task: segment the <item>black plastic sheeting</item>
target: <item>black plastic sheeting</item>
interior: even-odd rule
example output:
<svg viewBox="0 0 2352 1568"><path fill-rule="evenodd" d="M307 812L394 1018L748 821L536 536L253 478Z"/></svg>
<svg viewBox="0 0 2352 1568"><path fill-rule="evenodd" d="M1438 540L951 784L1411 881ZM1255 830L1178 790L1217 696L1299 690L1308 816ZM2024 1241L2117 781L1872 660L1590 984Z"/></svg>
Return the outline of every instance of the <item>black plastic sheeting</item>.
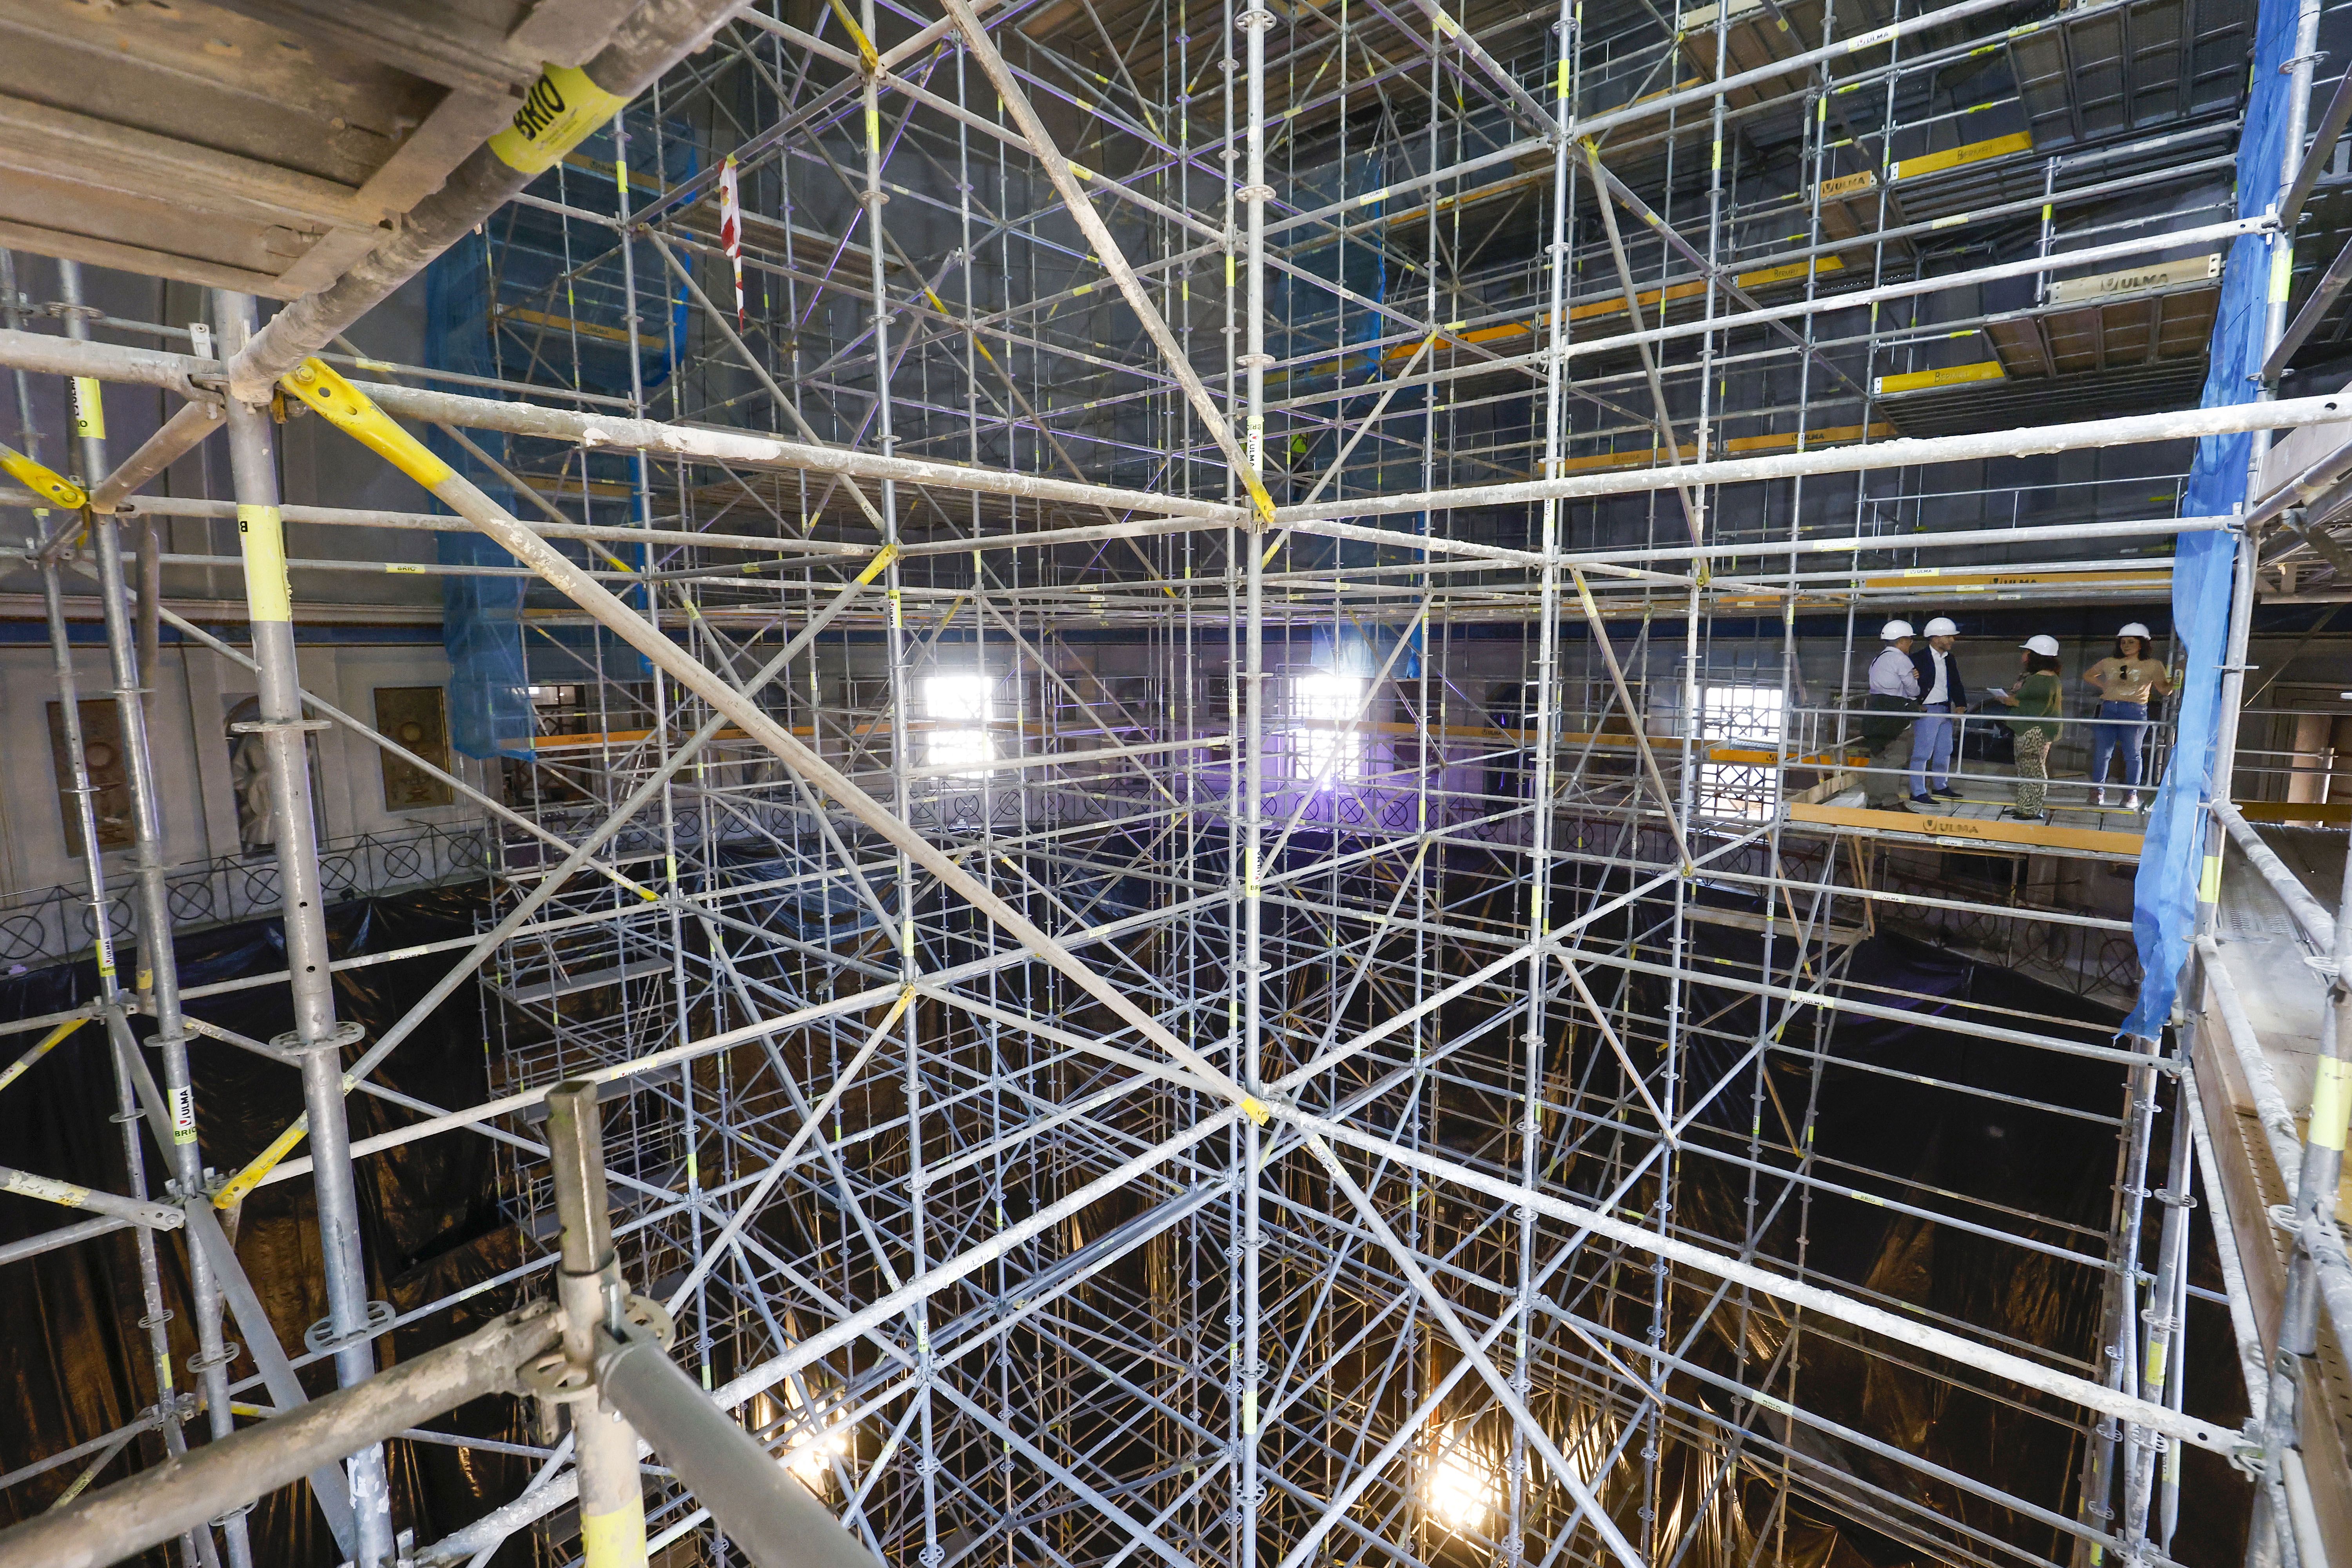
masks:
<svg viewBox="0 0 2352 1568"><path fill-rule="evenodd" d="M1916 1073L2115 1116L2122 1078L2115 1067L1964 1036L1937 1026L1937 1013L1963 1001L2014 1009L2011 1023L2106 1044L2118 1015L2003 970L1901 937L1877 935L1855 949L1850 995L1878 985L1932 997L1913 1023L1842 1016L1825 1042L1829 1055L1889 1071L1832 1065L1824 1073L1812 1133L1824 1180L1845 1180L1830 1161L1890 1174L1905 1184L1855 1174L1851 1184L1920 1206L2008 1228L2015 1221L1945 1192L2049 1216L2028 1233L2080 1252L2102 1253L2116 1167L2113 1128L1889 1077ZM119 1428L154 1399L132 1242L127 1232L0 1270L1 1471ZM1806 1216L1806 1261L1814 1278L1926 1307L2021 1344L2094 1356L2100 1278L2093 1269L1819 1191ZM1836 1326L1816 1323L1802 1339L1797 1397L1802 1408L2063 1513L2074 1510L2081 1449L2058 1424L1844 1347ZM1917 1548L1801 1493L1775 1513L1777 1457L1752 1444L1747 1471L1726 1482L1720 1449L1668 1432L1660 1455L1658 1496L1642 1496L1639 1463L1621 1464L1603 1485L1607 1506L1638 1540L1647 1505L1667 1557L1696 1566L1778 1560L1795 1568L1890 1568L1930 1560ZM495 1205L489 1144L457 1133L363 1159L357 1167L373 1295L406 1310L514 1268L523 1247ZM125 1185L112 1076L97 1026L88 1025L0 1097L0 1162L115 1191ZM262 1187L243 1207L237 1249L289 1351L324 1310L307 1181ZM295 1071L230 1046L192 1039L206 1164L232 1172L300 1110ZM391 1446L397 1517L430 1542L520 1490L532 1465L523 1457L404 1441ZM2047 1528L1800 1425L1759 1414L1755 1430L1797 1447L1816 1477L1843 1475L1919 1502L2053 1563L2074 1555ZM478 1001L461 992L393 1056L381 1081L445 1107L478 1099L486 1079ZM448 890L340 906L329 911L338 956L383 952L473 931L476 903ZM2242 1557L2246 1487L2215 1455L2186 1455L2179 1562L2233 1565ZM2226 1311L2192 1300L2188 1343L2189 1409L2234 1426L2244 1417ZM377 1036L452 960L445 953L338 974L339 1009ZM181 971L188 986L283 968L282 939L273 921L204 932L183 942ZM304 1489L268 1498L250 1516L258 1562L326 1568L338 1555ZM1736 1239L1748 1191L1745 1173L1696 1156L1684 1160L1676 1217L1704 1232ZM519 1292L501 1287L379 1340L380 1361L444 1342L511 1304ZM0 980L0 1016L69 1008L95 988L88 964ZM282 984L193 1004L194 1014L259 1040L292 1026ZM528 1443L528 1411L497 1398L435 1424L443 1431ZM177 1235L160 1244L178 1384L194 1347ZM1807 1063L1776 1056L1764 1124L1801 1123L1811 1094ZM69 1464L0 1493L0 1521L44 1510L79 1471ZM1685 991L1685 1016L1752 1032L1753 1004L1701 984ZM68 1224L67 1211L0 1194L0 1241ZM1687 1353L1697 1364L1732 1374L1740 1315L1726 1310ZM1755 962L1757 936L1698 923L1694 961ZM1746 1079L1707 1116L1729 1145L1744 1148L1751 1100ZM1781 1348L1774 1313L1746 1313L1748 1377ZM402 1123L409 1114L361 1094L349 1101L355 1137ZM1693 1047L1685 1080L1710 1083L1732 1064L1731 1047L1704 1040ZM1725 1394L1677 1373L1669 1397L1728 1414ZM2192 1279L2217 1291L2221 1281L2200 1208ZM1655 1017L1668 1007L1664 981L1636 976L1633 1002ZM1774 1223L1766 1256L1795 1256L1795 1204ZM328 1367L307 1370L314 1394L332 1386ZM2153 1141L2158 1180L2168 1128L2160 1121ZM140 1465L162 1456L152 1435L139 1440ZM497 1559L502 1566L528 1560L520 1540ZM151 1142L147 1168L159 1187L163 1165ZM1612 1326L1638 1338L1647 1324L1630 1318Z"/></svg>
<svg viewBox="0 0 2352 1568"><path fill-rule="evenodd" d="M1976 1014L1977 1021L2111 1046L2120 1012L1902 935L1875 934L1856 945L1846 995L1916 1011L1916 1024L1835 1014L1825 1053L1855 1065L1825 1068L1811 1126L1819 1179L2093 1256L2103 1256L2118 1166L2114 1127L1919 1083L1910 1074L2115 1117L2122 1110L2123 1073L2114 1065L1939 1029L1936 1018L1963 1002L2011 1010L2012 1016ZM1817 1188L1805 1218L1804 1262L1815 1282L1853 1289L1898 1311L1909 1304L1976 1327L2019 1352L2044 1346L2078 1358L2077 1373L2096 1363L2102 1274L2093 1268ZM2011 1389L2016 1404L1954 1389L1893 1357L1853 1350L1854 1331L1816 1320L1799 1343L1798 1405L1883 1443L2071 1517L2078 1504L2082 1444L2063 1424L2022 1409L2043 1402ZM1720 1450L1671 1438L1661 1455L1661 1529L1700 1534L1687 1562L1748 1563L1763 1533L1763 1557L1806 1568L1888 1568L1935 1560L1855 1514L1792 1494L1780 1539L1771 1482L1743 1477L1739 1506L1699 1506L1723 1468ZM1746 1416L1766 1436L1793 1445L1834 1488L1839 1471L2056 1564L2074 1560L2074 1542L2043 1524L1838 1438L1764 1411ZM2193 1449L2185 1454L2176 1561L2231 1566L2242 1560L2248 1484L2218 1456ZM2235 1426L2246 1416L2227 1309L2191 1299L2187 1345L2188 1409ZM1748 1189L1746 1173L1695 1154L1683 1160L1675 1219L1737 1245ZM1768 1142L1783 1141L1782 1115L1801 1138L1811 1096L1809 1062L1777 1052L1761 1115ZM1696 969L1716 957L1752 966L1761 937L1735 929L1693 923ZM1685 991L1685 1016L1752 1031L1754 1005L1702 984ZM1689 1359L1726 1376L1736 1371L1740 1314L1720 1310ZM1775 1310L1747 1313L1747 1382L1781 1349L1786 1331ZM1744 1076L1706 1118L1734 1148L1746 1144L1753 1079ZM2202 1208L2193 1211L2191 1283L2220 1292L2222 1282ZM1728 1042L1698 1040L1685 1081L1712 1084L1737 1058ZM1796 1258L1800 1199L1791 1199L1769 1228L1764 1257ZM1729 1416L1731 1396L1695 1377L1674 1375L1669 1394ZM2154 1129L2149 1185L2163 1184L2169 1114ZM2153 1268L2161 1205L2148 1203L2144 1265ZM1664 1016L1665 982L1643 976L1634 986ZM1638 1529L1638 1499L1611 1497L1622 1523ZM1784 1184L1762 1173L1756 1190L1767 1205ZM1797 1023L1786 1043L1811 1050L1811 1026ZM1748 1458L1775 1473L1779 1457L1752 1447ZM1920 1005L1871 987L1936 998ZM1990 1380L1961 1368L1961 1381L1986 1388Z"/></svg>
<svg viewBox="0 0 2352 1568"><path fill-rule="evenodd" d="M127 1230L0 1269L0 1472L121 1428L154 1404L154 1374L132 1236ZM356 1168L371 1296L404 1312L512 1268L523 1257L519 1237L497 1207L489 1143L459 1131L362 1158ZM126 1184L113 1073L100 1026L87 1023L0 1096L0 1162L119 1194ZM285 1349L299 1362L305 1329L326 1312L310 1183L299 1178L259 1188L242 1206L235 1232L238 1253ZM240 1168L303 1110L297 1069L200 1036L190 1040L205 1163L226 1175ZM429 1542L521 1489L533 1463L524 1457L399 1440L389 1451L396 1518ZM479 1005L469 986L444 1004L374 1075L384 1086L448 1108L478 1101L487 1078ZM478 899L453 888L338 905L328 910L333 955L356 956L473 933ZM378 1037L458 956L449 952L337 973L337 1011ZM178 943L184 987L284 970L282 928L271 920L201 931ZM265 1498L248 1518L258 1563L329 1568L341 1558L303 1486ZM400 1328L375 1342L380 1366L462 1335L514 1303L517 1289L504 1286ZM68 1009L97 993L94 963L0 978L0 1016L16 1018ZM189 1014L264 1042L294 1026L283 982L191 1003ZM160 1233L158 1251L178 1390L195 1388L185 1364L195 1351L181 1234ZM529 1412L519 1400L480 1400L433 1426L435 1430L529 1443ZM24 1481L0 1495L0 1521L11 1522L44 1510L80 1473L76 1462ZM0 1242L73 1223L70 1210L0 1194ZM415 1120L414 1113L360 1092L347 1101L355 1139ZM169 1168L150 1135L143 1141L150 1188L159 1194ZM314 1396L334 1387L331 1365L305 1366L304 1384ZM138 1468L162 1459L162 1439L152 1431L135 1443ZM7 1061L40 1037L24 1033L0 1042ZM502 1566L529 1561L526 1544L511 1542L496 1561ZM121 1480L134 1466L119 1457L92 1484ZM231 1366L232 1384L256 1373L249 1353ZM256 1383L235 1398L266 1406L269 1395ZM136 1561L163 1568L161 1548ZM225 1333L243 1339L232 1316Z"/></svg>

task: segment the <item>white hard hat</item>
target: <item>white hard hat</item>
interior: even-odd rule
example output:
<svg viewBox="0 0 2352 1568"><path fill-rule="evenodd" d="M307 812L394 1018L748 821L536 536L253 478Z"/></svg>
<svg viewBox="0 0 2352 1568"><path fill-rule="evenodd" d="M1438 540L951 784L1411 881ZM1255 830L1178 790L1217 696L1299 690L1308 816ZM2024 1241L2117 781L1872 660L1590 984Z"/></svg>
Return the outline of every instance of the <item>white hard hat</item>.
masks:
<svg viewBox="0 0 2352 1568"><path fill-rule="evenodd" d="M2153 635L2145 624L2134 622L2124 626L2116 635L2117 638L2127 637L2138 637L2145 642L2153 640Z"/></svg>
<svg viewBox="0 0 2352 1568"><path fill-rule="evenodd" d="M1914 637L1914 629L1908 622L1899 619L1886 621L1882 629L1881 636L1883 641L1891 641Z"/></svg>
<svg viewBox="0 0 2352 1568"><path fill-rule="evenodd" d="M1924 635L1929 637L1943 636L1958 637L1958 626L1949 617L1937 616L1927 623Z"/></svg>
<svg viewBox="0 0 2352 1568"><path fill-rule="evenodd" d="M2035 635L2020 646L2032 652L2047 657L2057 657L2060 652L2059 644L2054 637L2045 635Z"/></svg>

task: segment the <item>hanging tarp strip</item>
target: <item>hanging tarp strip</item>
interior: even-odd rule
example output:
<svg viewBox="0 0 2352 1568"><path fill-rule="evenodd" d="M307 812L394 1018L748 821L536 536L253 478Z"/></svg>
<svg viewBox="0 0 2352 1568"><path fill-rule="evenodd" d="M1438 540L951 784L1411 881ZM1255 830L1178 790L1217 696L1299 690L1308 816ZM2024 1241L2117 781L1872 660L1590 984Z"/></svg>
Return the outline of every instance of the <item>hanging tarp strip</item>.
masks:
<svg viewBox="0 0 2352 1568"><path fill-rule="evenodd" d="M2140 996L2125 1031L2148 1037L2158 1035L2172 1008L2193 933L2200 884L2204 879L2205 811L2211 785L2236 546L2233 533L2210 532L2181 536L2173 574L2173 626L2186 659L2171 763L2150 812L2135 890L2134 931L2144 973ZM2283 291L2290 273L2291 247L2285 238L2257 235L2238 237L2228 254L2200 407L2251 402L2260 390L2253 377L2264 357L2264 326L2273 290ZM2237 162L2238 216L2257 218L2275 206L2281 189L2293 80L2284 70L2293 53L2298 17L2297 0L2261 0L2248 104ZM2252 437L2242 435L2201 439L2181 504L2183 515L2221 515L2247 502Z"/></svg>

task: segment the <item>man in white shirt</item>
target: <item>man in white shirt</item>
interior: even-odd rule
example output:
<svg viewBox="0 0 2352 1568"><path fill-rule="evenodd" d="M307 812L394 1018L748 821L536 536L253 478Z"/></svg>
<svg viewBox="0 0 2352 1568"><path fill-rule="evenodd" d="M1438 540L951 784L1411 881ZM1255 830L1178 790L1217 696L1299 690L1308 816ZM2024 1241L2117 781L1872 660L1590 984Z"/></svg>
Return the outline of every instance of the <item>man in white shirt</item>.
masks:
<svg viewBox="0 0 2352 1568"><path fill-rule="evenodd" d="M1921 715L1914 730L1910 754L1909 803L1916 809L1937 810L1941 802L1964 798L1949 786L1949 770L1954 749L1955 716L1967 710L1969 697L1951 652L1957 641L1957 625L1948 617L1937 616L1926 624L1926 647L1914 649L1911 656L1919 681Z"/></svg>
<svg viewBox="0 0 2352 1568"><path fill-rule="evenodd" d="M1886 622L1881 631L1883 649L1869 666L1869 693L1865 703L1871 716L1863 721L1859 740L1875 763L1910 725L1918 710L1919 676L1911 656L1915 632L1908 622L1897 619Z"/></svg>

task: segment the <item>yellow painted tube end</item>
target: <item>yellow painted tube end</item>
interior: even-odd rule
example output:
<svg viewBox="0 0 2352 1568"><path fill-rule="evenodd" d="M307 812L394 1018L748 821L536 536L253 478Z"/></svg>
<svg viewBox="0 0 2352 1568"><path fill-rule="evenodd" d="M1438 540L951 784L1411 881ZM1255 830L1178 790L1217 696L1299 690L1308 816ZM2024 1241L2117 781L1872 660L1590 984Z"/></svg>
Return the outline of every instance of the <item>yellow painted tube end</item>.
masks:
<svg viewBox="0 0 2352 1568"><path fill-rule="evenodd" d="M89 497L80 487L32 458L0 444L0 468L35 493L64 510L78 510L89 504Z"/></svg>
<svg viewBox="0 0 2352 1568"><path fill-rule="evenodd" d="M1261 529L1272 527L1276 525L1275 504L1270 494L1263 484L1255 475L1244 472L1242 477L1258 516L1258 524Z"/></svg>
<svg viewBox="0 0 2352 1568"><path fill-rule="evenodd" d="M586 1568L624 1568L646 1562L646 1527L642 1505L626 1503L623 1507L603 1513L584 1513L582 1519L582 1540Z"/></svg>
<svg viewBox="0 0 2352 1568"><path fill-rule="evenodd" d="M61 1023L5 1069L0 1069L0 1089L4 1089L88 1020L81 1016Z"/></svg>
<svg viewBox="0 0 2352 1568"><path fill-rule="evenodd" d="M453 477L454 469L320 359L308 359L280 380L284 389L339 428L378 453L429 490Z"/></svg>
<svg viewBox="0 0 2352 1568"><path fill-rule="evenodd" d="M236 1205L258 1185L278 1163L282 1163L307 1133L307 1116L297 1120L218 1193L214 1199L215 1207L225 1211Z"/></svg>

